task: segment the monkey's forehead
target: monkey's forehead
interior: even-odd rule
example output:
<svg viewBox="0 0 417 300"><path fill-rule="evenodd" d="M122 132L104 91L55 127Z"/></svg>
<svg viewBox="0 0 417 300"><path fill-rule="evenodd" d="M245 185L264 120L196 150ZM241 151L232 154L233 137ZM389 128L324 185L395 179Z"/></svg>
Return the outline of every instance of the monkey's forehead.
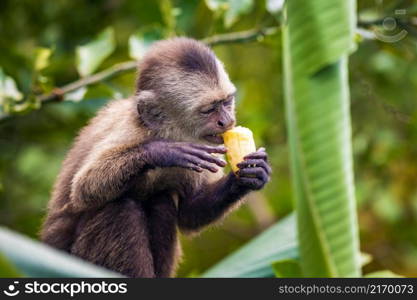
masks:
<svg viewBox="0 0 417 300"><path fill-rule="evenodd" d="M194 74L198 76L202 75L211 81L218 84L221 79L220 69L223 69L223 67L212 50L202 43L192 39L186 38L175 38L158 42L153 46L145 56L140 64L139 88L146 88L146 86L140 86L150 82L155 82L155 77L162 77L169 72L172 77L172 72L182 72L188 74Z"/></svg>

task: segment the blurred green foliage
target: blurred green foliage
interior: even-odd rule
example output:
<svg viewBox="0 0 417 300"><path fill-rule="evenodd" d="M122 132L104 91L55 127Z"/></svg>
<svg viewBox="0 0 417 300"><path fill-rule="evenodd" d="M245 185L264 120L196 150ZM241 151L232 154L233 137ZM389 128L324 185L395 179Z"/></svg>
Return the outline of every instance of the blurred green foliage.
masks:
<svg viewBox="0 0 417 300"><path fill-rule="evenodd" d="M199 39L218 34L279 25L280 19L272 8L279 6L279 1L249 1L231 1L234 5L224 6L227 1L167 0L154 1L102 0L98 1L42 0L1 0L0 8L0 87L11 87L7 95L0 94L1 113L13 112L19 115L0 121L0 223L32 237L37 235L53 183L65 154L77 132L100 107L113 98L130 96L133 91L135 72L128 72L90 87L79 95L67 96L68 101L41 106L38 98L32 95L47 93L79 78L77 68L83 76L140 56L153 39L178 35L185 35ZM359 2L359 16L367 30L373 29L377 34L394 35L405 29L408 36L394 43L383 42L377 38L363 40L350 62L353 138L356 183L362 251L370 253L374 259L364 268L368 272L385 268L406 276L417 276L417 108L417 28L406 20L415 20L417 7L412 0L384 1L364 0ZM248 204L243 206L220 226L209 229L193 239L183 238L184 258L178 276L193 276L199 274L250 239L274 221L288 214L293 208L282 88L281 35L277 33L255 42L218 45L214 48L238 88L237 105L239 123L253 129L257 144L267 147L274 170L272 181L263 192L253 195ZM102 37L99 61L80 71L76 52L79 47L87 47L97 37ZM369 27L369 20L384 20L388 15L401 18L401 27L391 31ZM406 15L396 16L397 9L406 9Z"/></svg>

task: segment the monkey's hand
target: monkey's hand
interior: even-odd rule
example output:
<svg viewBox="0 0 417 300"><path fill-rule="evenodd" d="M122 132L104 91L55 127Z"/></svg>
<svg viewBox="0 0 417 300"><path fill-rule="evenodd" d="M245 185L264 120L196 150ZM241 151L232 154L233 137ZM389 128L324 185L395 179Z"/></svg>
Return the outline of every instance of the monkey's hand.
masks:
<svg viewBox="0 0 417 300"><path fill-rule="evenodd" d="M163 168L168 167L179 167L193 170L197 172L201 172L205 169L215 173L219 169L215 166L225 167L227 162L210 154L213 153L225 153L226 151L225 147L221 146L217 147L183 142L177 142L166 140L158 140L154 141L151 141L143 145L145 151L147 163L154 167L159 167Z"/></svg>
<svg viewBox="0 0 417 300"><path fill-rule="evenodd" d="M244 157L244 161L238 164L239 169L236 176L237 184L243 187L245 187L251 190L258 190L262 189L265 184L270 180L271 168L268 163L268 157L266 152L264 148L261 148L257 151L252 153Z"/></svg>

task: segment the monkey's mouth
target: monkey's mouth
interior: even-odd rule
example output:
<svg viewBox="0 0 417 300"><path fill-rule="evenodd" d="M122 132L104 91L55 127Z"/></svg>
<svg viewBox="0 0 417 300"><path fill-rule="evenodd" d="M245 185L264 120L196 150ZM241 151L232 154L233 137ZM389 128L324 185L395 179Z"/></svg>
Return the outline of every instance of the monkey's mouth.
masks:
<svg viewBox="0 0 417 300"><path fill-rule="evenodd" d="M203 138L207 141L214 144L222 144L224 143L223 138L221 134L221 133L217 134L213 134L204 136Z"/></svg>

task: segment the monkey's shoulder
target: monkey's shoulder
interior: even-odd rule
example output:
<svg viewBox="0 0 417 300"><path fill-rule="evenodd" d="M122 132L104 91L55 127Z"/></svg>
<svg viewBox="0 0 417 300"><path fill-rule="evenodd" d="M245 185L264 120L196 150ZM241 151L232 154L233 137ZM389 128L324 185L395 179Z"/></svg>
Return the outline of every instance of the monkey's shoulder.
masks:
<svg viewBox="0 0 417 300"><path fill-rule="evenodd" d="M136 107L136 103L133 98L115 100L110 102L105 106L99 110L96 116L90 120L89 124L82 130L81 134L90 135L88 134L100 135L104 137L108 136L114 133L121 137L134 135L135 133L139 133L144 131L140 124Z"/></svg>
<svg viewBox="0 0 417 300"><path fill-rule="evenodd" d="M117 100L109 102L106 106L99 110L95 117L93 117L85 127L81 129L72 146L67 154L60 173L60 177L66 182L72 180L72 176L84 165L91 165L99 163L99 158L106 152L113 149L117 149L122 150L122 148L140 143L143 139L145 134L143 129L139 126L136 113L135 102L131 97L127 99Z"/></svg>
<svg viewBox="0 0 417 300"><path fill-rule="evenodd" d="M130 146L139 143L144 140L147 134L145 129L141 126L136 109L136 103L133 98L110 101L106 106L99 110L96 116L92 118L89 122L80 132L74 143L74 148L86 148L85 145L89 145L90 151L99 152L111 148L119 146Z"/></svg>

